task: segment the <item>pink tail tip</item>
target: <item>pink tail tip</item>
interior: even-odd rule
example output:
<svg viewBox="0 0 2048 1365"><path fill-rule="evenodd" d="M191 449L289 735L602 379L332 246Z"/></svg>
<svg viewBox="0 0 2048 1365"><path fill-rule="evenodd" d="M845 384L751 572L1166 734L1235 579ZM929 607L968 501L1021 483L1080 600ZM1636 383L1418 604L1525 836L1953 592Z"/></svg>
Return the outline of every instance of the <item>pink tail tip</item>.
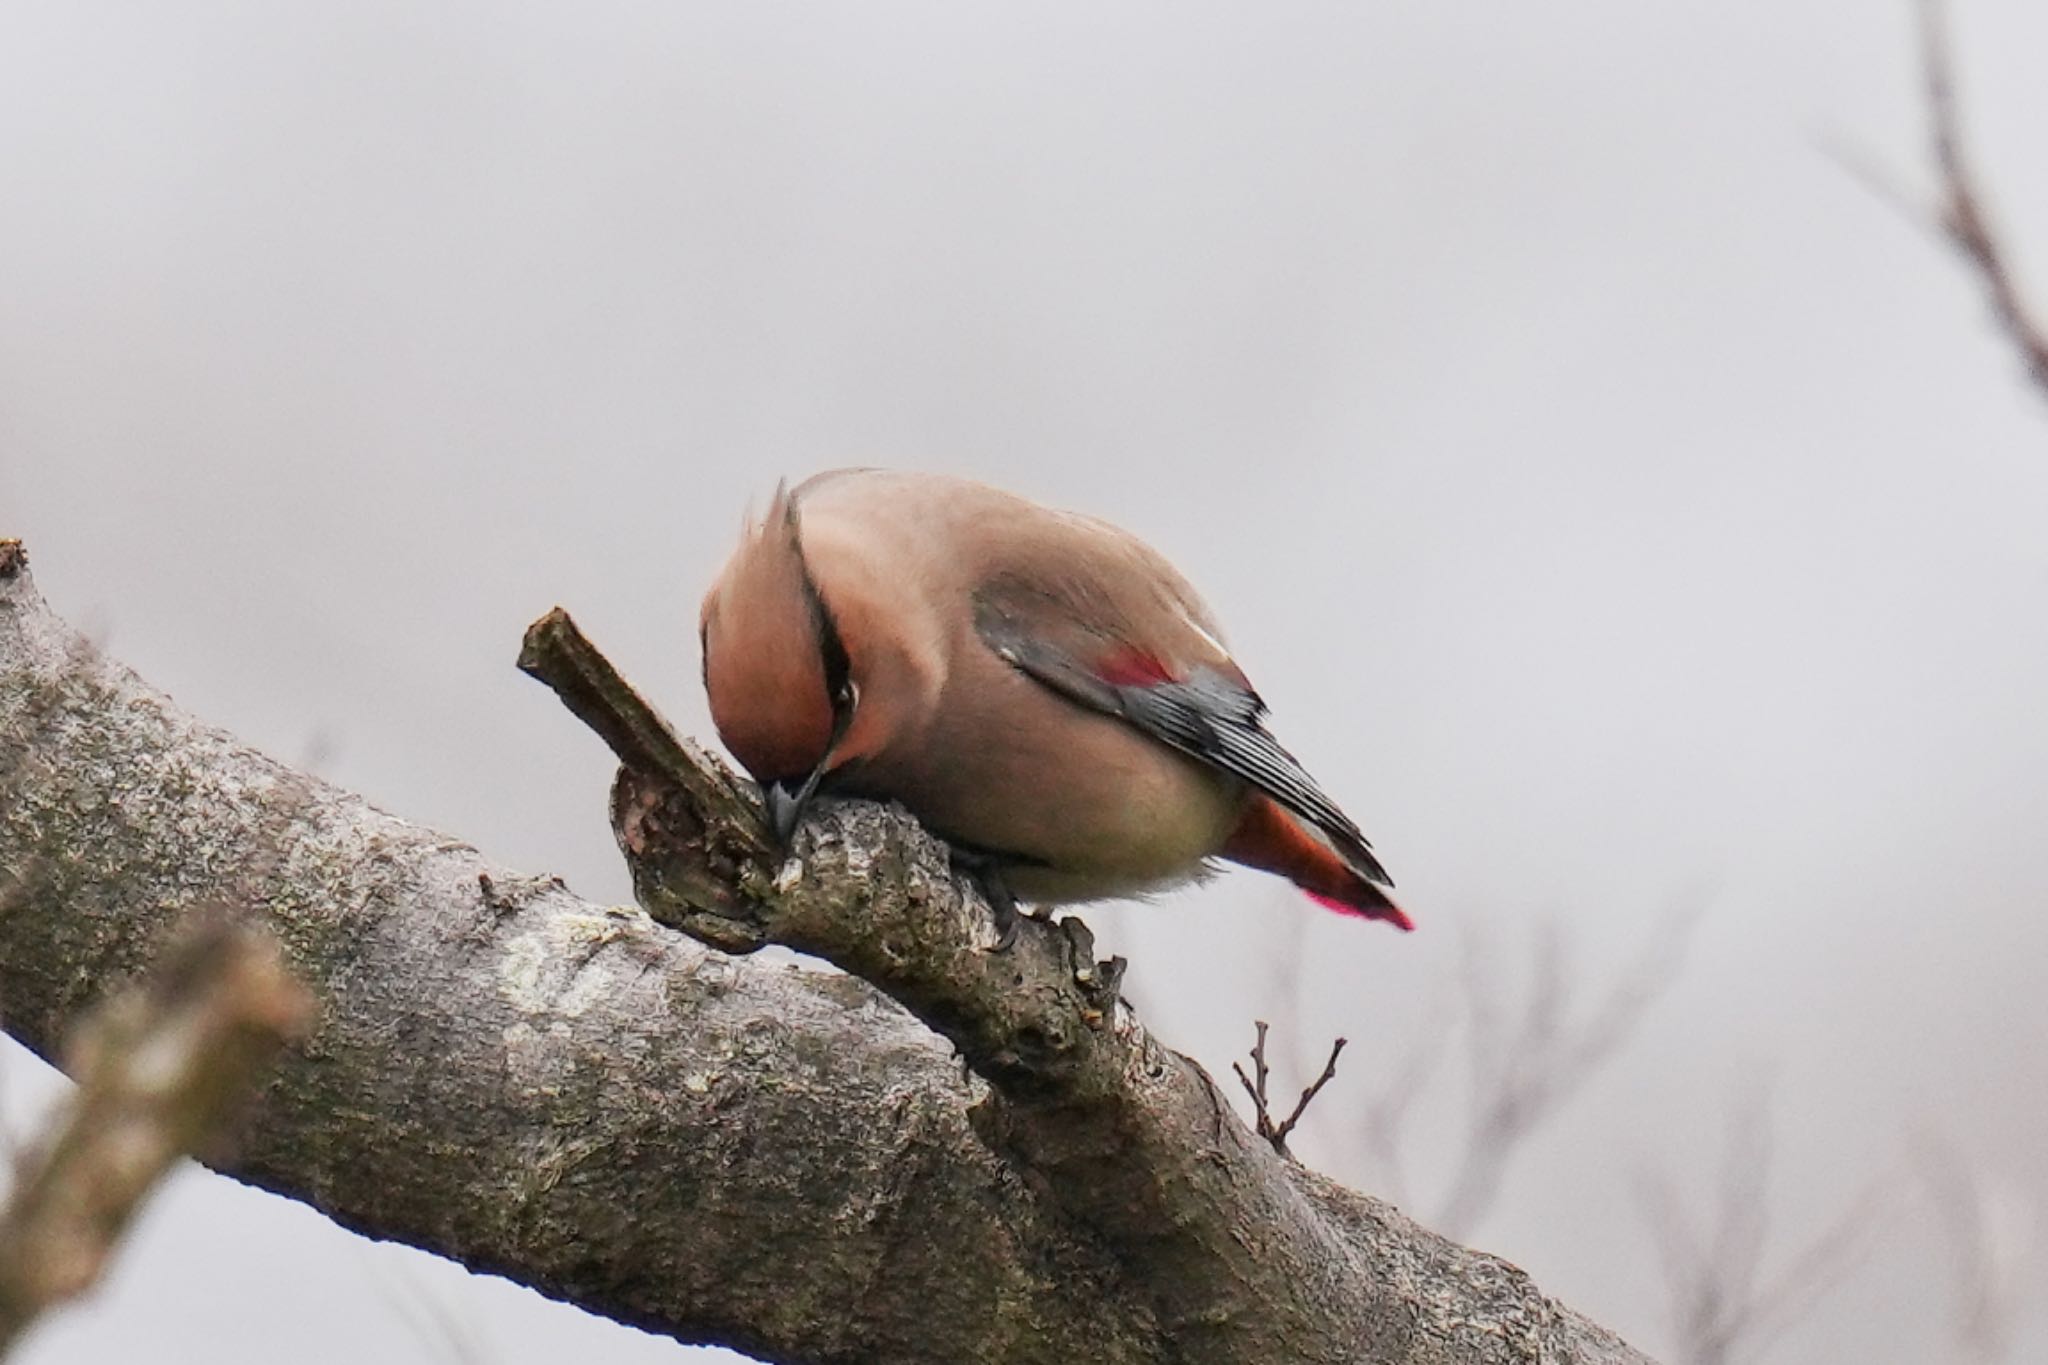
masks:
<svg viewBox="0 0 2048 1365"><path fill-rule="evenodd" d="M1415 926L1406 912L1389 899L1383 897L1375 904L1363 907L1312 891L1306 891L1308 897L1326 908L1348 916L1386 921L1405 932L1412 932Z"/></svg>

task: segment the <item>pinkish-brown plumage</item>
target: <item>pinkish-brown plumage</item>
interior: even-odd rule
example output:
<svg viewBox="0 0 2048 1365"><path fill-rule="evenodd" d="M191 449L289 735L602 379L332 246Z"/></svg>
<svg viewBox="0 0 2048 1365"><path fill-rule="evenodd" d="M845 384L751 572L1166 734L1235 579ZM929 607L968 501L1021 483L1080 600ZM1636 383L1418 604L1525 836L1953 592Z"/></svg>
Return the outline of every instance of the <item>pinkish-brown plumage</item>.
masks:
<svg viewBox="0 0 2048 1365"><path fill-rule="evenodd" d="M1327 903L1408 926L1381 888L1386 876L1357 830L1264 729L1260 704L1193 588L1157 553L1119 529L966 480L878 469L822 473L777 499L705 597L705 680L715 721L729 748L793 818L811 789L900 801L931 829L1029 899L1072 901L1143 893L1195 877L1216 856L1281 873Z"/></svg>

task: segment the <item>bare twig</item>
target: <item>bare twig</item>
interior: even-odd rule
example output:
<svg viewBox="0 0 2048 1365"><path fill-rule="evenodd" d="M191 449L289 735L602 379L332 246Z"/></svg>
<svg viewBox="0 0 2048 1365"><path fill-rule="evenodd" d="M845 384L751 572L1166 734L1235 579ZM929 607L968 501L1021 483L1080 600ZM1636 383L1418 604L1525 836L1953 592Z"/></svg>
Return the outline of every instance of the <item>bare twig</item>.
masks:
<svg viewBox="0 0 2048 1365"><path fill-rule="evenodd" d="M1289 1117L1279 1125L1272 1138L1277 1150L1286 1155L1286 1141L1312 1101L1335 1076L1338 1058L1349 1040L1340 1036L1334 1040L1323 1070L1312 1084L1305 1088Z"/></svg>
<svg viewBox="0 0 2048 1365"><path fill-rule="evenodd" d="M1928 109L1931 156L1939 181L1935 202L1927 203L1857 147L1828 138L1822 149L1877 197L1957 251L1978 275L2000 328L2018 352L2033 386L2048 395L2048 330L2025 297L2014 268L1993 230L1962 133L1945 0L1917 0L1924 91Z"/></svg>
<svg viewBox="0 0 2048 1365"><path fill-rule="evenodd" d="M1441 983L1431 994L1431 1004L1414 1032L1414 1040L1397 1070L1367 1099L1361 1131L1366 1148L1374 1162L1377 1178L1392 1201L1405 1207L1410 1201L1405 1144L1408 1125L1420 1107L1423 1096L1439 1074L1457 1023L1457 995Z"/></svg>
<svg viewBox="0 0 2048 1365"><path fill-rule="evenodd" d="M1255 1021L1256 1041L1251 1054L1256 1080L1248 1076L1240 1063L1233 1061L1233 1070L1253 1101L1255 1112L1255 1132L1269 1142L1278 1155L1290 1156L1286 1141L1313 1100L1335 1076L1338 1058L1349 1040L1342 1037L1335 1038L1322 1072L1314 1082L1304 1089L1288 1118L1275 1123L1270 1105L1268 1088L1269 1074L1266 1052L1269 1029L1266 1021Z"/></svg>
<svg viewBox="0 0 2048 1365"><path fill-rule="evenodd" d="M1262 938L1270 962L1268 997L1275 1031L1288 1042L1289 1058L1299 1072L1304 1074L1312 1063L1302 1050L1301 1001L1306 995L1308 914L1295 896L1275 895L1274 929Z"/></svg>
<svg viewBox="0 0 2048 1365"><path fill-rule="evenodd" d="M1843 147L1831 147L1831 153L1853 176L1911 220L1925 224L1962 255L1981 279L1997 322L2018 351L2033 385L2048 395L2048 331L2028 304L2004 249L1996 237L1967 152L1961 128L1945 0L1918 0L1922 77L1928 109L1932 161L1940 180L1937 203L1927 208L1863 156Z"/></svg>
<svg viewBox="0 0 2048 1365"><path fill-rule="evenodd" d="M85 1291L96 1279L143 1200L176 1159L211 1144L281 1047L312 1021L312 998L287 972L273 940L219 918L175 942L146 981L93 1012L72 1035L66 1066L79 1090L21 1163L6 1207L0 1214L0 1352L6 1349L40 1313Z"/></svg>
<svg viewBox="0 0 2048 1365"><path fill-rule="evenodd" d="M1944 0L1920 0L1919 10L1925 81L1935 162L1943 181L1942 227L1957 249L1973 264L1987 290L1996 318L2019 351L2034 384L2048 394L2048 332L2031 312L2002 249L1994 235L1964 149L1958 111Z"/></svg>
<svg viewBox="0 0 2048 1365"><path fill-rule="evenodd" d="M389 1247L361 1243L368 1275L380 1295L412 1331L420 1346L449 1365L489 1365L495 1354L482 1325L447 1302L434 1288L425 1282L409 1263L388 1261Z"/></svg>
<svg viewBox="0 0 2048 1365"><path fill-rule="evenodd" d="M1257 1129L1261 1136L1269 1136L1270 1123L1267 1093L1268 1070L1265 1053L1269 1027L1265 1020L1255 1021L1256 1039L1251 1055L1256 1075L1256 1083L1247 1075L1241 1063L1233 1060L1232 1068L1254 1103Z"/></svg>
<svg viewBox="0 0 2048 1365"><path fill-rule="evenodd" d="M1571 1018L1572 974L1566 940L1554 925L1538 931L1525 999L1510 1024L1503 990L1477 944L1468 949L1465 978L1471 1117L1462 1151L1438 1220L1459 1235L1468 1234L1495 1204L1509 1162L1531 1133L1558 1111L1636 1032L1646 1012L1675 980L1699 914L1687 909L1657 928L1638 957L1599 1000L1576 1021Z"/></svg>
<svg viewBox="0 0 2048 1365"><path fill-rule="evenodd" d="M1445 1070L1445 1056L1462 1018L1471 1094L1463 1143L1447 1189L1442 1220L1466 1231L1490 1211L1514 1152L1634 1035L1647 1011L1674 981L1700 912L1696 905L1665 917L1633 964L1575 1021L1570 1006L1577 993L1565 939L1555 926L1540 926L1533 944L1524 998L1518 1009L1477 943L1469 944L1463 965L1463 990L1438 989L1408 1051L1389 1079L1367 1097L1360 1133L1377 1181L1397 1204L1408 1204L1406 1138L1410 1123ZM1298 933L1275 948L1274 969L1283 1004L1297 996L1304 957ZM1238 1072L1257 1107L1261 1086ZM1253 1055L1255 1067L1263 1058L1264 1035Z"/></svg>
<svg viewBox="0 0 2048 1365"><path fill-rule="evenodd" d="M1641 1200L1664 1270L1674 1332L1678 1339L1674 1359L1684 1365L1722 1365L1754 1355L1813 1311L1813 1305L1860 1261L1876 1225L1879 1189L1873 1181L1774 1271L1765 1272L1770 1236L1768 1193L1773 1153L1765 1091L1760 1087L1732 1111L1719 1192L1710 1228L1697 1227L1663 1176L1647 1175L1641 1180Z"/></svg>
<svg viewBox="0 0 2048 1365"><path fill-rule="evenodd" d="M1960 1358L1989 1365L2009 1358L2029 1288L2039 1239L2024 1196L2005 1198L1948 1143L1928 1136L1917 1143L1916 1164L1950 1242L1952 1330Z"/></svg>

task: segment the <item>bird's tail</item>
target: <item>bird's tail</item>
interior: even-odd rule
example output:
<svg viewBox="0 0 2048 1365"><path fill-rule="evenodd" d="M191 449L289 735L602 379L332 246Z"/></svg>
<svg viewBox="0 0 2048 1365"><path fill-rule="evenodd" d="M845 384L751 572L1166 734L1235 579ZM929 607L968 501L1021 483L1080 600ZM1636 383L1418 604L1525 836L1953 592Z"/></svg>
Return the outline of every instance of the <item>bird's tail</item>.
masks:
<svg viewBox="0 0 2048 1365"><path fill-rule="evenodd" d="M1376 862L1370 874L1347 859L1327 837L1268 796L1254 794L1242 820L1222 850L1223 858L1287 877L1318 903L1341 913L1390 922L1404 931L1413 929L1413 921L1381 885Z"/></svg>

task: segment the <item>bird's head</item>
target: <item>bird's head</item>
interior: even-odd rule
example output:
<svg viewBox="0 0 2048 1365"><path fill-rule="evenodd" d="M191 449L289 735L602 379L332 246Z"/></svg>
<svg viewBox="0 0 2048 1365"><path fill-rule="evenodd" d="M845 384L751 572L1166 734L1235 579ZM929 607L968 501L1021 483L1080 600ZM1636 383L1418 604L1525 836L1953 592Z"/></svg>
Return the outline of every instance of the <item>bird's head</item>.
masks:
<svg viewBox="0 0 2048 1365"><path fill-rule="evenodd" d="M725 745L761 786L776 837L785 843L818 785L834 765L858 707L859 694L839 629L805 564L794 500L780 487L765 519L746 528L740 545L706 595L700 617L704 681L714 722Z"/></svg>

